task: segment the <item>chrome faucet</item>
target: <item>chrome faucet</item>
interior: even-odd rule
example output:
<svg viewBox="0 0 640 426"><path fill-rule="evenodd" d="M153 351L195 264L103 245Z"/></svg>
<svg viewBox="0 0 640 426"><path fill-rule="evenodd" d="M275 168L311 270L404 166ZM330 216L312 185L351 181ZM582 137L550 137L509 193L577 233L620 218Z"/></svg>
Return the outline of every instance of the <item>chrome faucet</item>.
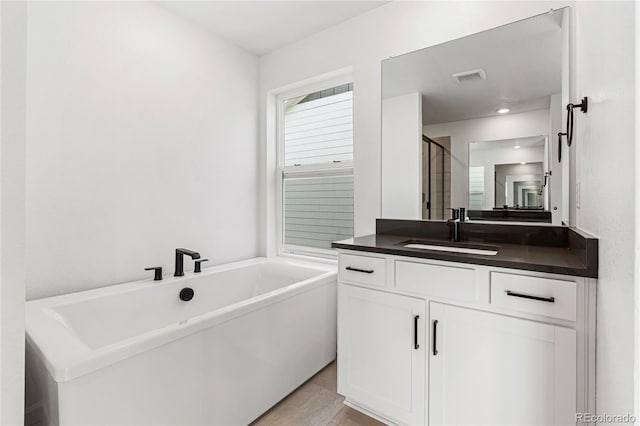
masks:
<svg viewBox="0 0 640 426"><path fill-rule="evenodd" d="M177 248L175 251L175 270L174 277L184 276L183 256L186 255L190 256L193 260L200 259L200 254L194 251L182 248Z"/></svg>

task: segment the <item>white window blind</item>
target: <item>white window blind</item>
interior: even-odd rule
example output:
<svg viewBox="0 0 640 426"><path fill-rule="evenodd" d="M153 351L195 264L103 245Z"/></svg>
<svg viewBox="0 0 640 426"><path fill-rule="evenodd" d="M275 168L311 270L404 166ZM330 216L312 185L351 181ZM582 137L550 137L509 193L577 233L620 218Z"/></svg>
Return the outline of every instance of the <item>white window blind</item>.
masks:
<svg viewBox="0 0 640 426"><path fill-rule="evenodd" d="M281 159L282 187L282 243L285 248L294 249L299 247L325 250L331 248L331 242L353 237L353 173L352 169L353 149L353 101L351 84L345 84L295 98L290 98L283 101L284 126Z"/></svg>
<svg viewBox="0 0 640 426"><path fill-rule="evenodd" d="M484 200L484 166L474 166L469 168L469 210L483 210Z"/></svg>
<svg viewBox="0 0 640 426"><path fill-rule="evenodd" d="M329 248L332 241L345 239L353 236L353 175L344 176L304 177L300 178L292 177L284 178L284 244L323 248Z"/></svg>

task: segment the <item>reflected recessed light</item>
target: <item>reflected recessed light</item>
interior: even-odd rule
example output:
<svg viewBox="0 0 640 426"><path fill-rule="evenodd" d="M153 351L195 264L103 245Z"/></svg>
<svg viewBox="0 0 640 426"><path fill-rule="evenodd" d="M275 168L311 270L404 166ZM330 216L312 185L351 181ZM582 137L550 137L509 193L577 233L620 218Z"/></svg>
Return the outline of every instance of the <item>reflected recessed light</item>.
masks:
<svg viewBox="0 0 640 426"><path fill-rule="evenodd" d="M513 147L515 148L513 149L519 149L522 147L518 145L517 145Z"/></svg>
<svg viewBox="0 0 640 426"><path fill-rule="evenodd" d="M502 108L497 110L497 112L500 114L505 114L509 112L511 110L507 108Z"/></svg>
<svg viewBox="0 0 640 426"><path fill-rule="evenodd" d="M525 165L528 163L524 162L520 162L521 165Z"/></svg>

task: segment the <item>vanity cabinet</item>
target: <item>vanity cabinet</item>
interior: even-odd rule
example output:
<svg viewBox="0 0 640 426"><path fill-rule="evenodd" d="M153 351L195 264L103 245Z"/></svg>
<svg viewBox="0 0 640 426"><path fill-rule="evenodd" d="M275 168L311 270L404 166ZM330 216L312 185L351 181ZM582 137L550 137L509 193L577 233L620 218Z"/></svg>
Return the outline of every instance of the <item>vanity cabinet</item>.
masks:
<svg viewBox="0 0 640 426"><path fill-rule="evenodd" d="M339 327L338 351L340 355L338 366L340 378L338 393L349 396L372 411L378 411L396 422L410 424L424 424L425 419L426 355L427 345L425 341L426 307L425 300L353 286L346 285L339 288L339 305L338 309Z"/></svg>
<svg viewBox="0 0 640 426"><path fill-rule="evenodd" d="M430 322L432 329L432 345L429 355L429 425L567 425L575 423L576 363L576 333L573 329L491 313L433 302L430 305Z"/></svg>
<svg viewBox="0 0 640 426"><path fill-rule="evenodd" d="M575 425L575 413L594 410L595 322L595 279L460 263L340 249L339 254L338 327L338 392L345 396L345 403L389 424L435 425Z"/></svg>

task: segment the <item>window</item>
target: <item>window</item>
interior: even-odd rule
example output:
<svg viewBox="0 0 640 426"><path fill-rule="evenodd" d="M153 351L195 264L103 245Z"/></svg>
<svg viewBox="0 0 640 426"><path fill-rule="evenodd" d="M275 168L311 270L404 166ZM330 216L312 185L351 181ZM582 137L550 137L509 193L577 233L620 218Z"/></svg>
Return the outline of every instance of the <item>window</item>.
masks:
<svg viewBox="0 0 640 426"><path fill-rule="evenodd" d="M279 206L280 210L279 219L280 226L279 235L280 251L327 254L332 253L331 242L353 237L353 120L352 83L342 83L312 91L282 96L278 98L279 132Z"/></svg>
<svg viewBox="0 0 640 426"><path fill-rule="evenodd" d="M484 166L473 166L469 168L469 210L484 210Z"/></svg>

